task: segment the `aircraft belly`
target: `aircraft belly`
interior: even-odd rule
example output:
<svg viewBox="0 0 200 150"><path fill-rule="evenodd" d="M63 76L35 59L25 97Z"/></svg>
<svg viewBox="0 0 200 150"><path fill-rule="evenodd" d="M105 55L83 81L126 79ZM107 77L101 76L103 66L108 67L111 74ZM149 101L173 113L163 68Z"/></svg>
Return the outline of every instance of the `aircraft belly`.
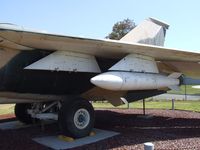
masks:
<svg viewBox="0 0 200 150"><path fill-rule="evenodd" d="M3 86L2 85L1 91L9 91L23 93L28 93L49 94L79 94L92 87L92 85L90 82L90 78L91 78L97 74L92 73L66 72L53 72L49 71L33 70L25 70L16 72L12 72L12 70L9 70L9 66L5 71L4 75L3 82L1 82Z"/></svg>
<svg viewBox="0 0 200 150"><path fill-rule="evenodd" d="M7 91L25 93L51 94L79 94L88 90L94 86L90 82L90 78L91 78L97 75L97 73L87 72L78 72L60 71L54 70L56 71L42 70L35 70L23 69L27 66L47 56L52 53L52 51L36 50L31 51L17 51L17 53L9 56L9 51L3 52L7 54L2 55L1 56L2 59L0 60L1 64L0 73L0 91ZM105 60L101 58L97 58L97 62L101 70L104 71L111 67L117 60ZM7 60L7 55L10 57Z"/></svg>
<svg viewBox="0 0 200 150"><path fill-rule="evenodd" d="M18 54L19 54L20 51L9 49L4 50L6 49L1 49L0 47L0 68L2 68L14 57Z"/></svg>

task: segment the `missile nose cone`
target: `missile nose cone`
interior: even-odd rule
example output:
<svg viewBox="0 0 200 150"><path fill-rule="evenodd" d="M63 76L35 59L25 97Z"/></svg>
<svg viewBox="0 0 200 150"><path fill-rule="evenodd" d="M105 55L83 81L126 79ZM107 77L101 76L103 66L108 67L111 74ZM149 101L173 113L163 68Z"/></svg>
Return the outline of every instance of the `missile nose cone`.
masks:
<svg viewBox="0 0 200 150"><path fill-rule="evenodd" d="M92 83L97 86L105 89L112 90L120 90L121 87L123 83L123 80L121 76L120 75L120 74L107 73L103 73L103 74L98 75L90 79L91 83Z"/></svg>
<svg viewBox="0 0 200 150"><path fill-rule="evenodd" d="M99 77L99 75L96 76L90 79L90 82L95 85L99 85L97 84L101 83L101 77Z"/></svg>

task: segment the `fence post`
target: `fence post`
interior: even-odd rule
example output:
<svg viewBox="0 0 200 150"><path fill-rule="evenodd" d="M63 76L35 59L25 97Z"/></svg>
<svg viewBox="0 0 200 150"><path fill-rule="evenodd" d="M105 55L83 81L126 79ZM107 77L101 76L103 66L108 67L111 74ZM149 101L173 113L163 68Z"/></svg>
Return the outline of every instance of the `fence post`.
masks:
<svg viewBox="0 0 200 150"><path fill-rule="evenodd" d="M127 109L129 109L130 108L129 103L128 101L127 103Z"/></svg>
<svg viewBox="0 0 200 150"><path fill-rule="evenodd" d="M173 97L172 99L172 110L174 110L174 103L175 99Z"/></svg>
<svg viewBox="0 0 200 150"><path fill-rule="evenodd" d="M145 112L145 99L143 99L143 115L147 114Z"/></svg>
<svg viewBox="0 0 200 150"><path fill-rule="evenodd" d="M185 84L185 100L187 100L187 86Z"/></svg>

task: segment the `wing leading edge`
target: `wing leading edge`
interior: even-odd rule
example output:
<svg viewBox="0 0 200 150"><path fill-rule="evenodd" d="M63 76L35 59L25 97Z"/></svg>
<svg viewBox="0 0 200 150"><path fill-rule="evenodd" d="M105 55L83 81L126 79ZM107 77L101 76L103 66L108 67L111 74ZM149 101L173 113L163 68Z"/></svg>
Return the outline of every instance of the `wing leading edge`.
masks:
<svg viewBox="0 0 200 150"><path fill-rule="evenodd" d="M32 48L36 49L53 50L59 50L76 52L90 54L90 55L106 57L111 58L121 58L125 55L131 53L135 53L152 57L159 61L164 60L189 61L193 62L200 61L200 52L196 51L189 51L174 49L166 48L158 46L137 43L122 41L103 39L102 40L76 37L73 37L61 35L51 34L40 32L33 32L25 30L19 29L9 29L0 26L0 36L1 38L15 43L23 46Z"/></svg>

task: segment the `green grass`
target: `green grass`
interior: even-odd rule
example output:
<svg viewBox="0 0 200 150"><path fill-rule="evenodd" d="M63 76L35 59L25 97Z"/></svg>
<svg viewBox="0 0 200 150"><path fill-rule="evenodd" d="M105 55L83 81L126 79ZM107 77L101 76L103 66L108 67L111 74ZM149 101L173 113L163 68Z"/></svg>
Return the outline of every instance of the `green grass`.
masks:
<svg viewBox="0 0 200 150"><path fill-rule="evenodd" d="M180 110L186 110L200 112L200 101L191 101L187 100L189 101L175 101L175 109ZM159 109L171 109L172 107L172 102L170 101L163 100L161 101L146 101L146 108ZM0 104L0 115L7 114L13 114L14 112L14 104ZM96 102L92 105L96 108L127 108L127 105L122 105L118 107L115 107L110 104L111 103L103 102ZM135 109L134 108L138 109L139 108L143 108L143 104L142 101L136 101L138 102L133 102L129 104L129 108Z"/></svg>
<svg viewBox="0 0 200 150"><path fill-rule="evenodd" d="M200 101L175 101L175 109L180 110L186 110L200 112ZM146 101L146 105L145 103L146 108L159 109L171 109L172 107L172 103L173 102L164 100L162 101ZM105 103L107 102L102 103L98 102L100 103L93 103L93 106L96 108L115 108L115 107L114 107L109 103ZM142 101L136 101L138 102L133 102L129 104L129 108L143 108L143 104ZM117 108L127 108L127 105L121 105L123 106L116 107Z"/></svg>
<svg viewBox="0 0 200 150"><path fill-rule="evenodd" d="M191 85L187 85L186 88L186 92L187 94L191 94L200 95L200 89L191 88L193 87ZM174 90L168 91L168 93L173 94L185 94L185 86L183 85L179 88L182 90L178 91L172 91Z"/></svg>
<svg viewBox="0 0 200 150"><path fill-rule="evenodd" d="M0 104L0 115L9 114L13 114L14 112L14 104Z"/></svg>

